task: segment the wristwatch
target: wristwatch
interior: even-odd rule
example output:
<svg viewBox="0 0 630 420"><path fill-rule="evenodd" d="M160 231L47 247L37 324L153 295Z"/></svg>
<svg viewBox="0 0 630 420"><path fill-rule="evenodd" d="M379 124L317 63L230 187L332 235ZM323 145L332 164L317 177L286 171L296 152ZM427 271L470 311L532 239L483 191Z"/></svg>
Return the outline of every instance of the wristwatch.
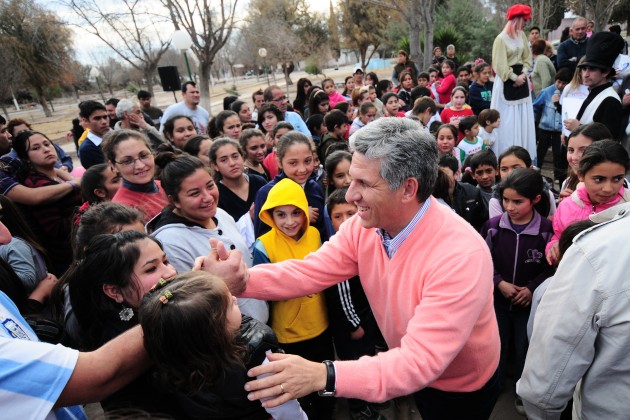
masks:
<svg viewBox="0 0 630 420"><path fill-rule="evenodd" d="M326 360L322 362L326 367L327 371L327 376L325 388L324 390L318 391L318 395L324 397L333 397L336 395L335 382L335 370L333 362L329 360Z"/></svg>

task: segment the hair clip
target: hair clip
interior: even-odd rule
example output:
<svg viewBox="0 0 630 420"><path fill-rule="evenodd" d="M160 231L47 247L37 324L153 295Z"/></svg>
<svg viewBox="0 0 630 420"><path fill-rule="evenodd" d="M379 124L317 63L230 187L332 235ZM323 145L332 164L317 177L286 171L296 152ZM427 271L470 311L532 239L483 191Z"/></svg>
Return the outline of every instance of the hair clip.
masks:
<svg viewBox="0 0 630 420"><path fill-rule="evenodd" d="M173 295L171 291L170 290L166 290L163 295L160 296L159 299L162 303L162 304L166 304L170 301L168 300L173 298Z"/></svg>
<svg viewBox="0 0 630 420"><path fill-rule="evenodd" d="M162 278L160 278L156 284L155 284L151 287L150 291L154 291L163 287L169 282Z"/></svg>

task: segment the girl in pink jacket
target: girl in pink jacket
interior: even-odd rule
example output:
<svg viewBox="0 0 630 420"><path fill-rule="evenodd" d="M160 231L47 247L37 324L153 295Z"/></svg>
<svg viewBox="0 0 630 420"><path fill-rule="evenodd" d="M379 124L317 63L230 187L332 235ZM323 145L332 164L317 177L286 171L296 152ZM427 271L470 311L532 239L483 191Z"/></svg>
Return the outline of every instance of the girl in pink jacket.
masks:
<svg viewBox="0 0 630 420"><path fill-rule="evenodd" d="M334 108L337 103L343 102L347 102L347 99L338 92L335 86L334 80L330 78L322 80L322 88L329 98L330 105L330 109Z"/></svg>
<svg viewBox="0 0 630 420"><path fill-rule="evenodd" d="M630 194L624 186L624 177L630 166L630 159L624 147L618 142L610 140L604 140L594 143L586 148L578 167L578 174L582 184L566 199L561 202L554 216L553 223L554 234L546 248L547 258L550 264L558 262L558 240L565 228L573 222L587 219L591 214L595 214L621 203L630 201Z"/></svg>

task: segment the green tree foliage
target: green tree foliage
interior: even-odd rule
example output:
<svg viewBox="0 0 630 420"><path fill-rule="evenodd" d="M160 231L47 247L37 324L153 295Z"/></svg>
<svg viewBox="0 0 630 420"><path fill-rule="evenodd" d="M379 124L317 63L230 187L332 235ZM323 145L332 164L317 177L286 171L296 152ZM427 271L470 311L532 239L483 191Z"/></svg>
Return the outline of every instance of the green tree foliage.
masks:
<svg viewBox="0 0 630 420"><path fill-rule="evenodd" d="M372 3L359 0L340 0L339 5L342 15L342 22L341 26L346 45L350 48L356 49L359 53L362 68L366 68L374 53L379 47L389 19L389 14L381 7ZM373 47L371 51L368 56L368 48Z"/></svg>
<svg viewBox="0 0 630 420"><path fill-rule="evenodd" d="M0 45L11 53L14 60L12 65L20 69L24 82L33 88L47 117L52 115L46 102L45 89L56 85L69 75L66 71L73 56L71 35L69 30L60 21L56 15L43 8L32 0L8 0L0 3Z"/></svg>
<svg viewBox="0 0 630 420"><path fill-rule="evenodd" d="M453 44L456 48L456 55L461 63L481 57L490 62L494 38L499 34L502 28L501 21L489 12L489 8L483 6L480 0L447 0L437 7L435 23L436 28L433 45L441 47L444 52L448 44L443 45L437 42L440 32L445 31L443 36L454 37L448 33L456 32L458 39Z"/></svg>

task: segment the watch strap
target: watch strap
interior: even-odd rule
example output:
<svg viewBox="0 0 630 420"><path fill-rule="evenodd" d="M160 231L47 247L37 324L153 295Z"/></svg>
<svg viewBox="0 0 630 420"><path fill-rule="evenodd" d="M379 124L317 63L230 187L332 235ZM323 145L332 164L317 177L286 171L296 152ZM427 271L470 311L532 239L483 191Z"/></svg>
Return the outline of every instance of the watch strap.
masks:
<svg viewBox="0 0 630 420"><path fill-rule="evenodd" d="M335 396L336 392L335 385L336 382L335 377L335 368L333 362L329 360L326 360L322 362L326 367L327 371L326 385L324 390L318 392L319 395L325 397L331 397Z"/></svg>

